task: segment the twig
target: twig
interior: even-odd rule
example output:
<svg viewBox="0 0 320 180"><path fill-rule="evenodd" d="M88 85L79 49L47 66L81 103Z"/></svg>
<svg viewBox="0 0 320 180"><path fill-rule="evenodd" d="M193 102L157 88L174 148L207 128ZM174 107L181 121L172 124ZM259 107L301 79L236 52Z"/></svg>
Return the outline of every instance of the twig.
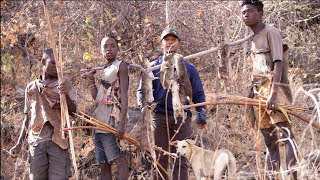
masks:
<svg viewBox="0 0 320 180"><path fill-rule="evenodd" d="M50 44L53 50L53 53L56 65L57 72L59 84L63 81L62 61L61 44L61 36L59 32L59 57L57 56L56 45L51 24L49 13L47 9L45 0L43 0L44 11L47 22L48 23L49 31ZM60 93L59 96L60 96L61 116L61 128L64 127L65 123L67 123L67 127L70 128L70 124L68 108L65 94ZM79 179L77 165L75 156L73 140L72 133L71 131L68 131L69 137L70 148L72 156L73 164L75 172L75 179L77 180ZM64 136L64 132L61 133L62 137L65 138Z"/></svg>
<svg viewBox="0 0 320 180"><path fill-rule="evenodd" d="M212 48L208 50L193 54L189 55L184 57L183 60L187 60L198 57L211 53L216 51L221 47L216 47ZM248 40L252 37L253 37L253 34L251 34L242 39L229 43L225 44L227 46L232 46L240 44ZM162 65L156 65L158 66L154 66L146 69L146 71L151 71L155 70L160 69L160 66Z"/></svg>
<svg viewBox="0 0 320 180"><path fill-rule="evenodd" d="M86 69L80 69L80 72L87 72L95 70L102 70L105 68L103 67L92 67L94 68Z"/></svg>
<svg viewBox="0 0 320 180"><path fill-rule="evenodd" d="M80 69L80 72L86 72L96 70L102 70L106 67L92 67L94 68L86 69ZM145 70L144 69L142 66L135 64L130 64L128 68L136 68L141 70Z"/></svg>
<svg viewBox="0 0 320 180"><path fill-rule="evenodd" d="M188 60L193 58L202 56L216 51L220 48L218 47L214 47L214 48L194 54L189 55L184 57L183 60ZM232 46L240 44L250 39L253 35L252 33L244 38L234 42L226 44L228 46ZM105 68L103 67L93 67L95 68L87 69L80 69L80 72L86 72L94 70L102 70ZM150 67L145 69L147 72L152 71L159 69L160 69L161 65L155 65L157 66ZM142 66L134 64L132 64L128 66L130 67L139 68L139 69L144 70L144 68Z"/></svg>

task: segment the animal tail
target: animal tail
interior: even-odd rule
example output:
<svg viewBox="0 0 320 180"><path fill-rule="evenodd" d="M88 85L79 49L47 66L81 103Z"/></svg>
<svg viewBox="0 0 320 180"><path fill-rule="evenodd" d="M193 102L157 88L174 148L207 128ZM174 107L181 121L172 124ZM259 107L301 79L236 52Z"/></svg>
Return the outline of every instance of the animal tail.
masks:
<svg viewBox="0 0 320 180"><path fill-rule="evenodd" d="M228 154L228 161L227 163L228 179L232 179L230 180L237 178L235 177L237 168L236 165L236 160L233 154L229 151Z"/></svg>

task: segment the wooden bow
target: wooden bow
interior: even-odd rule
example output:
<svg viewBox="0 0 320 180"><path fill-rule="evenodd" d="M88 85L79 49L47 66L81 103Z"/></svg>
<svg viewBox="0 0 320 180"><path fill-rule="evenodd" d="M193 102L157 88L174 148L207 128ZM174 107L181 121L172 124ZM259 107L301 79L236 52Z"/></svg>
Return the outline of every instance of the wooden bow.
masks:
<svg viewBox="0 0 320 180"><path fill-rule="evenodd" d="M61 36L59 32L59 56L58 58L56 47L56 45L52 28L49 14L46 6L46 2L47 1L43 0L44 12L48 24L49 32L49 37L50 45L53 50L53 53L55 61L57 72L59 84L62 83L63 79L62 61L61 40ZM67 124L67 127L70 128L70 124L68 108L65 94L60 93L60 97L61 117L61 128L64 128L65 124ZM70 148L72 156L73 164L75 172L75 179L78 180L78 172L75 154L73 140L72 132L70 129L68 132L69 138ZM62 132L61 136L63 137L61 138L65 138L64 131L60 131Z"/></svg>

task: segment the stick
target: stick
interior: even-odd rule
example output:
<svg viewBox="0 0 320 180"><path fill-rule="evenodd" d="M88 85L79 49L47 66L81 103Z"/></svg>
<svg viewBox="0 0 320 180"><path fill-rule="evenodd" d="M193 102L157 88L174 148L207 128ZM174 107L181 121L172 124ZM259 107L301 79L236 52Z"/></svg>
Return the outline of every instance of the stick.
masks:
<svg viewBox="0 0 320 180"><path fill-rule="evenodd" d="M265 101L255 102L254 101L254 99L252 99L253 101L220 101L215 100L208 102L199 103L190 105L186 105L179 107L182 109L190 108L195 107L209 105L227 104L230 105L245 105L256 106L260 106L263 108L267 107L266 106ZM288 114L290 114L307 123L311 123L309 122L311 121L293 111L297 109L291 108L295 106L291 106L290 105L291 109L287 109L284 107L286 106L281 106L281 104L276 104L275 103L276 107L281 107L285 109L286 109L286 110ZM316 124L317 123L312 123L312 126L320 130L320 125ZM246 99L250 99L252 98L248 98ZM243 98L245 98L244 96ZM301 108L300 106L299 108Z"/></svg>
<svg viewBox="0 0 320 180"><path fill-rule="evenodd" d="M80 72L86 72L96 70L102 70L105 68L103 67L94 67L90 69L80 69Z"/></svg>
<svg viewBox="0 0 320 180"><path fill-rule="evenodd" d="M267 101L263 101L259 100L246 97L231 95L227 95L219 94L214 97L215 98L219 100L223 99L227 100L231 100L244 101L249 102L260 103L258 102L265 104L266 102ZM278 103L277 105L286 109L298 110L311 112L312 111L308 108L301 107L299 106L295 106L291 105L283 104Z"/></svg>
<svg viewBox="0 0 320 180"><path fill-rule="evenodd" d="M80 72L86 72L96 70L102 70L106 67L94 67L90 69L80 69ZM145 69L141 66L136 64L131 64L130 63L129 68L135 68L143 70Z"/></svg>
<svg viewBox="0 0 320 180"><path fill-rule="evenodd" d="M58 78L60 84L63 80L62 62L61 45L61 36L59 32L59 50L60 54L59 55L59 59L57 58L58 56L57 55L56 46L53 33L49 14L47 9L45 0L43 0L44 11L47 22L48 23L49 31L50 44L53 50L53 53L56 65ZM65 94L59 94L60 98L61 114L61 128L64 127L64 126L67 121L67 127L70 127L70 123L68 110L66 98ZM76 180L78 180L78 171L75 156L73 140L72 133L71 131L68 131L69 136L70 146L73 162L73 164L75 172L75 176ZM64 137L65 139L63 131L62 133L63 139Z"/></svg>
<svg viewBox="0 0 320 180"><path fill-rule="evenodd" d="M193 58L202 56L216 51L220 48L219 47L215 47L198 53L197 53L189 55L184 57L183 60L188 60ZM250 39L253 35L254 34L251 34L249 35L244 38L237 41L236 41L229 43L225 44L228 46L232 46L240 44ZM160 66L162 65L156 65L158 66L154 66L146 69L146 71L151 71L155 70L160 69Z"/></svg>
<svg viewBox="0 0 320 180"><path fill-rule="evenodd" d="M215 47L198 53L197 53L189 55L184 57L183 60L188 60L193 58L202 56L216 51L220 48L219 47ZM242 39L229 43L225 44L228 46L232 46L240 44L250 39L253 35L254 34L251 34ZM95 68L87 69L80 69L80 72L85 72L93 70L101 70L105 68L103 67L93 67ZM147 71L147 72L152 71L159 69L160 69L161 65L157 65L157 66L150 67L145 69ZM144 69L142 66L134 64L132 64L128 66L130 67L139 68L142 70Z"/></svg>
<svg viewBox="0 0 320 180"><path fill-rule="evenodd" d="M102 127L88 126L73 126L75 127L65 128L64 131L69 131L77 129L91 129L100 130L108 132L112 132L108 130L106 130L106 129ZM157 166L168 175L167 171L157 162ZM125 139L127 140L138 148L141 149L140 145L137 145L130 140L129 139ZM152 159L151 155L146 151L143 151L145 155L146 155L151 159ZM115 134L114 132L111 133Z"/></svg>
<svg viewBox="0 0 320 180"><path fill-rule="evenodd" d="M90 116L81 111L80 110L80 114L84 115L82 116L74 113L74 115L75 115L85 121L93 125L96 125L98 127L103 127L104 129L104 131L110 132L114 134L116 134L117 130L114 128L106 124L101 122ZM141 147L139 141L135 138L131 136L130 135L125 133L124 135L124 139L128 140L130 142L135 145L137 146L135 147ZM155 149L160 152L162 152L168 154L172 157L176 157L176 155L172 153L167 152L156 146L155 145ZM84 117L83 116L88 116L87 117L87 118ZM91 118L89 119L91 120L87 119L88 118Z"/></svg>
<svg viewBox="0 0 320 180"><path fill-rule="evenodd" d="M80 111L80 112L83 116L75 113L73 114L85 121L96 126L82 126L66 128L65 127L64 131L69 131L75 129L95 129L104 131L109 132L113 133L111 134L116 134L117 132L118 131L114 128L104 123L103 123L88 115L83 112ZM128 141L134 145L138 148L141 149L141 147L139 141L135 138L125 133L123 137L124 139ZM155 150L165 153L168 153L169 156L176 157L176 155L171 153L170 155L168 152L166 152L159 147L155 147ZM156 162L158 167L164 172L168 175L167 171L157 162ZM152 158L152 157L148 151L143 150L143 153L149 157L151 160ZM84 116L87 116L87 118L85 117ZM89 118L91 119L86 119Z"/></svg>

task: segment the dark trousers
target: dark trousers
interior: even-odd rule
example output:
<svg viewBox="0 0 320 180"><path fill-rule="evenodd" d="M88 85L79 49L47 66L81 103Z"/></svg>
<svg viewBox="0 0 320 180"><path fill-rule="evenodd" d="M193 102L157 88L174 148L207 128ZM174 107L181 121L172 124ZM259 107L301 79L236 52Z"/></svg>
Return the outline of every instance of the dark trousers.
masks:
<svg viewBox="0 0 320 180"><path fill-rule="evenodd" d="M174 117L169 115L168 118L169 130L170 138L168 138L167 124L166 119L166 115L162 113L155 113L155 121L156 125L155 132L155 144L159 147L160 147L164 150L168 151L169 147L168 143L169 141L174 135L177 131L181 123L181 119L180 121L179 119L176 125L175 122ZM181 180L187 180L188 178L188 171L189 163L185 157L181 157L181 161L179 164L179 159L177 159L175 164L174 166L173 177L172 179L176 180L180 179ZM182 140L186 139L191 138L193 132L191 124L191 116L187 116L186 120L185 121L177 134L172 141L177 140ZM166 155L160 154L160 159L158 153L156 158L159 158L159 162L163 167L165 169L169 168L168 167L168 155ZM170 146L171 150L170 152L176 152L176 148L174 146ZM168 178L164 172L161 172L163 176L167 179L169 179ZM155 172L155 176L154 179L157 179L157 175ZM158 173L158 179L161 179L161 177ZM180 169L180 176L179 173L179 167Z"/></svg>
<svg viewBox="0 0 320 180"><path fill-rule="evenodd" d="M63 149L50 140L48 141L42 142L35 146L29 146L30 160L30 174L29 176L30 180L68 180L71 174L71 170L70 167L71 163L70 161L68 149Z"/></svg>
<svg viewBox="0 0 320 180"><path fill-rule="evenodd" d="M268 170L271 171L279 171L280 162L280 158L279 147L277 141L279 140L288 138L288 139L284 141L285 145L286 155L286 164L288 168L296 163L296 158L294 154L294 149L296 149L295 145L289 141L290 139L293 143L294 137L294 136L291 130L291 125L287 122L281 122L275 124L270 128L261 129L262 135L263 133L265 143L269 152L269 155L267 161ZM296 179L296 172L294 172L293 175L294 179Z"/></svg>

